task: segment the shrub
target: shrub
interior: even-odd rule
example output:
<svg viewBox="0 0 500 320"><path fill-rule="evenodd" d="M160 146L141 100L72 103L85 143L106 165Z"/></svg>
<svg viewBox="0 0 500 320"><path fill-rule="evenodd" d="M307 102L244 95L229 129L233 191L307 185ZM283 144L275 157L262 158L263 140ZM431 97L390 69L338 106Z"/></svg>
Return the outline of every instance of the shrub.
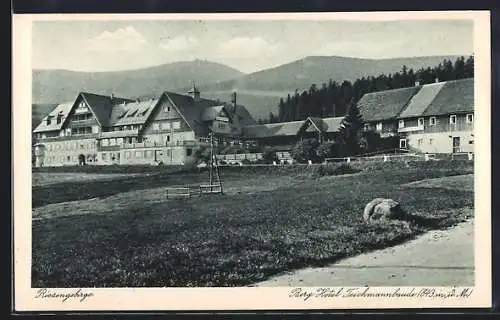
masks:
<svg viewBox="0 0 500 320"><path fill-rule="evenodd" d="M306 163L310 160L316 163L322 161L318 156L317 152L316 152L319 145L318 141L315 139L309 139L303 140L298 142L291 150L290 154L294 160L300 163Z"/></svg>
<svg viewBox="0 0 500 320"><path fill-rule="evenodd" d="M327 141L318 146L317 150L317 154L319 159L323 160L326 158L330 158L337 157L338 155L338 144L334 142Z"/></svg>
<svg viewBox="0 0 500 320"><path fill-rule="evenodd" d="M348 165L343 164L337 165L339 164L327 164L323 165L323 164L316 167L315 166L313 173L313 177L318 178L324 176L340 175L354 173L359 172L362 170L356 169Z"/></svg>
<svg viewBox="0 0 500 320"><path fill-rule="evenodd" d="M262 159L264 163L269 164L273 163L273 161L278 161L278 158L276 153L275 150L269 147L266 147L263 152L263 156L262 154L263 159Z"/></svg>
<svg viewBox="0 0 500 320"><path fill-rule="evenodd" d="M382 149L382 141L381 137L379 133L374 131L365 131L364 133L363 131L360 141L360 151L363 153L368 153L375 152Z"/></svg>

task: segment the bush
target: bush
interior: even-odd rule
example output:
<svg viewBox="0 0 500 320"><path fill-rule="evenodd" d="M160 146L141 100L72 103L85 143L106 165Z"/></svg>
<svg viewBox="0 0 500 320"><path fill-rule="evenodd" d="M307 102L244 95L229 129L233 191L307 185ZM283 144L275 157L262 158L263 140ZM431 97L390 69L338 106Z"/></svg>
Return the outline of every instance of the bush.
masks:
<svg viewBox="0 0 500 320"><path fill-rule="evenodd" d="M356 169L348 165L343 164L337 165L339 164L328 164L324 165L322 164L315 168L314 169L313 173L313 177L318 178L324 176L340 175L354 173L359 172L362 170Z"/></svg>
<svg viewBox="0 0 500 320"><path fill-rule="evenodd" d="M317 154L319 158L319 159L323 160L326 158L331 158L338 157L338 144L334 142L327 141L318 146L317 150Z"/></svg>
<svg viewBox="0 0 500 320"><path fill-rule="evenodd" d="M294 160L300 163L306 163L310 160L315 163L321 162L321 160L317 153L317 149L319 145L318 141L315 139L309 139L303 140L298 142L291 150L290 154Z"/></svg>
<svg viewBox="0 0 500 320"><path fill-rule="evenodd" d="M273 163L273 161L278 161L278 158L275 150L269 147L266 147L263 152L263 156L262 154L263 159L262 159L264 163L269 164Z"/></svg>

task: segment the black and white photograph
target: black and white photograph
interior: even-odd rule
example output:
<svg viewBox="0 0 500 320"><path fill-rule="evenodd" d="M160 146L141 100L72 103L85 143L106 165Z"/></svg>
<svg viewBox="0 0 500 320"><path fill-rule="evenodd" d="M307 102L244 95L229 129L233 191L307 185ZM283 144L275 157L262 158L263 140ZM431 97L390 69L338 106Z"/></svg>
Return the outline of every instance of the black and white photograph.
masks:
<svg viewBox="0 0 500 320"><path fill-rule="evenodd" d="M301 308L338 305L335 299L356 299L351 306L378 305L375 298L393 298L395 304L422 298L425 303L459 306L488 303L479 287L490 286L489 172L490 82L489 40L477 37L489 35L489 16L486 12L424 13L369 13L358 14L207 15L69 16L62 15L19 18L18 30L26 38L13 65L22 64L17 81L24 89L16 92L14 119L17 138L17 197L26 197L14 212L17 285L26 287L21 300L35 308L91 308L94 302L113 310L113 289L125 294L118 310L130 308L183 309L189 306L140 297L140 289L177 290L188 300L190 288L216 299L219 290L231 289L213 305L197 299L198 308L222 308L229 298L238 299L238 292L256 295L267 308L297 303Z"/></svg>

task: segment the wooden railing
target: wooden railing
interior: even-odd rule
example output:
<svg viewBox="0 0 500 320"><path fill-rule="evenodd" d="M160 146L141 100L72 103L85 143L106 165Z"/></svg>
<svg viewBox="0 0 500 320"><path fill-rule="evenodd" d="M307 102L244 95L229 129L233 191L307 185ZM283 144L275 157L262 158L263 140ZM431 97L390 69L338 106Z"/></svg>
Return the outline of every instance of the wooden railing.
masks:
<svg viewBox="0 0 500 320"><path fill-rule="evenodd" d="M190 198L196 195L200 196L204 194L222 194L222 184L204 184L206 185L184 187L172 187L166 188L166 198L175 198L179 197Z"/></svg>

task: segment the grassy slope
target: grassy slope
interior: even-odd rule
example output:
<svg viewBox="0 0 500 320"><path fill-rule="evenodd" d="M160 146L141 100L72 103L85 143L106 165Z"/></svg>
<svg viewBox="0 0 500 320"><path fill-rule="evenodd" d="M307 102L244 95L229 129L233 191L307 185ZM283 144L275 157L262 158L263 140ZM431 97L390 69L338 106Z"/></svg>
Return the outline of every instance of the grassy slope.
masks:
<svg viewBox="0 0 500 320"><path fill-rule="evenodd" d="M344 257L404 241L425 229L417 226L409 227L404 224L366 225L360 220L364 205L374 197L390 197L401 202L407 211L437 214L442 210L473 206L473 192L438 188L402 188L401 184L423 179L453 175L471 170L435 168L402 170L392 168L331 179L305 180L300 184L271 191L249 194L236 194L210 198L198 198L127 207L105 215L76 216L33 222L33 286L79 287L84 286L233 286L250 284L282 271L307 265L315 265L333 261ZM442 221L442 225L452 224L456 218L452 210Z"/></svg>

